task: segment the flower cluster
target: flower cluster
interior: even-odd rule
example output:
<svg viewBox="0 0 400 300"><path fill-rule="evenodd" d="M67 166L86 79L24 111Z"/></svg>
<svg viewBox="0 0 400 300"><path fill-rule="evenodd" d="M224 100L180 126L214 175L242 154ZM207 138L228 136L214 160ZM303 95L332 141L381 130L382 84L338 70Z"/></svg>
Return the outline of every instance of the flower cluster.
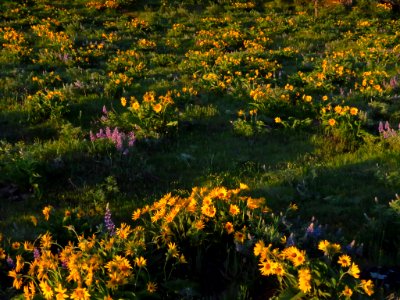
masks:
<svg viewBox="0 0 400 300"><path fill-rule="evenodd" d="M399 127L398 131L390 127L390 125L388 121L386 121L383 125L383 122L379 122L378 132L386 139L398 136L398 132L400 131L400 123L398 127Z"/></svg>
<svg viewBox="0 0 400 300"><path fill-rule="evenodd" d="M317 258L307 258L306 251L298 249L296 246L289 246L283 249L277 248L273 248L272 244L265 246L264 242L261 240L255 244L253 251L255 256L259 258L259 271L264 276L277 276L281 285L281 289L285 290L289 287L299 290L302 293L311 297L324 294L339 299L348 299L355 292L366 294L370 297L374 292L374 286L372 280L359 280L360 276L360 270L357 264L354 263L349 255L345 254L341 254L341 246L335 243L331 243L326 240L321 240L318 245L318 249L322 251L325 257L329 260L329 265ZM324 282L324 288L318 283Z"/></svg>
<svg viewBox="0 0 400 300"><path fill-rule="evenodd" d="M59 245L51 232L42 233L35 242L25 241L24 251L12 257L0 249L1 260L7 258L9 277L13 278L13 287L18 290L22 289L26 299L32 299L39 293L46 299L58 298L85 299L119 297L128 291L151 294L167 288L169 280L178 280L183 273L186 278L195 278L200 275L193 271L198 259L197 255L205 255L209 246L216 245L226 247L226 252L235 251L238 260L234 263L247 261L250 265L254 262L251 258L251 248L258 259L259 272L263 276L276 276L280 287L276 293L294 289L310 297L323 294L338 298L349 297L355 292L370 295L374 293L372 280L360 279L360 269L349 255L341 253L341 246L326 240L319 241L318 248L330 262L330 264L320 257L313 257L296 246L292 245L281 248L280 234L273 238L266 234L266 228L272 225L274 218L263 198L254 198L244 195L249 189L247 185L241 184L237 189L195 187L187 197L176 196L169 193L151 205L146 205L133 211L132 216L133 224L122 223L117 227L112 220L110 206L106 206L104 217L105 231L87 234L77 234L72 224L65 227L76 236L63 245ZM44 216L49 220L49 211L55 209L48 206L43 209ZM323 287L317 282L327 282ZM264 223L271 220L271 225ZM298 208L292 204L291 209Z"/></svg>
<svg viewBox="0 0 400 300"><path fill-rule="evenodd" d="M125 132L120 132L116 126L113 130L106 126L105 130L101 129L100 129L98 133L94 134L90 130L90 140L93 142L99 139L107 139L111 141L115 144L116 149L124 154L128 154L129 152L129 148L133 147L134 144L136 139L134 132L130 132L127 134L123 133Z"/></svg>

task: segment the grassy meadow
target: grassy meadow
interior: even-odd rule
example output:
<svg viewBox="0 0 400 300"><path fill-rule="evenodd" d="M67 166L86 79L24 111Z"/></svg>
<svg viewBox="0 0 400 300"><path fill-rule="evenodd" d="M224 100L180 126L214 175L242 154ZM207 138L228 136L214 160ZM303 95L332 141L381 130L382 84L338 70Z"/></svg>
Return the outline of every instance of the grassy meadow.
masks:
<svg viewBox="0 0 400 300"><path fill-rule="evenodd" d="M145 0L5 0L0 2L0 299L354 299L397 299L400 289L400 122L400 20L396 5L369 0L337 2L322 1Z"/></svg>

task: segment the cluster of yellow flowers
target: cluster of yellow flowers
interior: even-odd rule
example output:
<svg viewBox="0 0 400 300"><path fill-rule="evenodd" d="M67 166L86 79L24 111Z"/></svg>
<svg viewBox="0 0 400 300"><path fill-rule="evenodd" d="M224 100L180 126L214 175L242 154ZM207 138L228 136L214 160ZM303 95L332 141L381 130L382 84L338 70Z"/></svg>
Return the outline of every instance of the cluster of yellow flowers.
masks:
<svg viewBox="0 0 400 300"><path fill-rule="evenodd" d="M129 109L133 112L137 112L140 110L148 110L150 107L154 112L159 113L169 105L175 104L172 98L172 92L168 91L165 95L160 95L157 99L155 91L149 91L144 94L142 100L142 104L133 96L130 97L130 105ZM128 101L125 97L121 97L121 105L125 107Z"/></svg>
<svg viewBox="0 0 400 300"><path fill-rule="evenodd" d="M138 284L149 293L157 292L158 284L151 280L149 264L153 260L151 256L153 246L165 253L164 273L167 266L185 265L189 263L184 254L185 249L175 242L179 240L188 239L204 232L208 234L225 234L231 237L231 241L237 245L252 245L256 228L247 222L262 223L262 218L269 210L263 198L253 198L241 194L249 189L246 184L241 184L235 189L228 189L224 187L194 187L187 197L176 196L169 193L150 205L146 205L133 211L132 216L133 226L123 223L107 233L100 232L86 236L77 234L73 226L68 224L67 229L76 235L76 241L71 240L63 247L57 244L50 232L43 233L34 243L26 241L23 250L34 255L33 261L25 260L26 255L16 255L14 268L8 274L13 280L13 287L23 290L25 299L32 299L39 293L46 299L78 299L83 300L101 296L110 299L126 286L134 284L133 289ZM355 292L370 295L374 294L374 286L371 280L360 280L360 269L347 254L341 254L341 246L322 239L317 246L334 265L328 267L334 271L338 266L339 270L335 275L324 275L316 268L323 260L308 258L306 252L295 246L287 246L283 249L267 245L260 239L254 244L253 253L257 257L260 274L264 276L277 276L283 289L289 287L297 289L307 295L315 295L320 287L317 281L325 280L330 283L331 279L320 276L335 276L337 284L330 288L341 297L350 297ZM42 211L45 221L50 222L50 217L56 214L54 207L46 206ZM0 248L0 259L5 259L7 255L4 250ZM150 93L146 96L147 102L156 97ZM15 249L20 249L20 243L16 242ZM297 209L297 205L292 205L291 209ZM106 222L106 229L110 230ZM148 275L141 276L141 272Z"/></svg>
<svg viewBox="0 0 400 300"><path fill-rule="evenodd" d="M109 8L114 9L119 7L118 1L114 0L108 0L104 1L90 1L86 3L86 6L90 8L94 8L98 10Z"/></svg>
<svg viewBox="0 0 400 300"><path fill-rule="evenodd" d="M140 39L137 43L140 48L148 49L152 49L156 47L157 46L156 42L146 39L142 38L144 39Z"/></svg>
<svg viewBox="0 0 400 300"><path fill-rule="evenodd" d="M124 73L115 73L111 71L111 72L108 73L108 75L111 79L113 84L114 84L117 86L129 86L132 84L133 80L134 79L130 77L126 74Z"/></svg>
<svg viewBox="0 0 400 300"><path fill-rule="evenodd" d="M240 9L250 9L255 7L255 3L253 2L235 2L233 4L232 2L232 6L235 8Z"/></svg>
<svg viewBox="0 0 400 300"><path fill-rule="evenodd" d="M259 268L261 275L268 276L274 275L278 276L280 282L284 282L283 278L287 279L287 284L291 285L306 294L314 294L313 289L318 290L320 284L313 284L314 280L321 280L321 273L314 273L314 266L311 260L307 258L305 250L299 250L296 246L290 246L283 249L276 248L272 249L272 244L266 246L261 239L255 245L253 251L255 256L259 258ZM343 254L337 258L337 264L342 268L338 274L338 282L334 288L338 288L340 284L343 285L343 291L340 292L340 296L350 297L354 291L364 293L370 296L374 293L372 280L362 280L356 283L352 289L345 283L341 284L345 275L350 276L355 279L359 279L360 275L360 269L351 259L349 255ZM341 252L341 246L335 243L331 243L326 240L321 240L318 245L318 249L322 251L327 258L332 259ZM327 283L329 278L325 278Z"/></svg>
<svg viewBox="0 0 400 300"><path fill-rule="evenodd" d="M130 29L135 29L139 28L143 30L148 28L149 27L149 23L145 20L138 18L133 18L133 19L126 23L125 24L126 27Z"/></svg>
<svg viewBox="0 0 400 300"><path fill-rule="evenodd" d="M45 24L32 25L31 28L35 34L39 37L47 39L48 41L61 46L67 46L72 45L72 42L70 38L66 33L62 31L58 31L56 32L51 30L51 24L47 19L45 23Z"/></svg>
<svg viewBox="0 0 400 300"><path fill-rule="evenodd" d="M2 47L12 53L16 55L29 55L29 53L33 50L29 48L28 49L26 42L24 34L22 33L17 32L14 28L8 27L3 27L5 28L0 28L0 37L2 33L2 37L5 42L6 43L2 43Z"/></svg>
<svg viewBox="0 0 400 300"><path fill-rule="evenodd" d="M370 72L364 72L362 75L362 80L361 84L360 84L356 82L355 85L355 89L359 89L361 93L377 93L382 94L384 90L383 89L381 84L379 84L375 78L384 79L388 79L389 77L387 73L383 71L377 71L373 72L369 71Z"/></svg>
<svg viewBox="0 0 400 300"><path fill-rule="evenodd" d="M111 66L115 72L119 70L124 71L128 71L131 73L140 73L146 69L146 65L143 59L143 55L139 52L134 50L130 50L122 51L118 49L116 54L117 55L109 59L110 68Z"/></svg>

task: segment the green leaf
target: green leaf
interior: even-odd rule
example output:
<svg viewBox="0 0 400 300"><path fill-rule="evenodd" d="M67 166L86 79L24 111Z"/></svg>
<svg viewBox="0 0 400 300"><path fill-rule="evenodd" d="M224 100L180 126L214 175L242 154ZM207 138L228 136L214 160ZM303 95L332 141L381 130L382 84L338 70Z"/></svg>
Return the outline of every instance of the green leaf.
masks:
<svg viewBox="0 0 400 300"><path fill-rule="evenodd" d="M298 291L293 289L288 288L286 289L278 295L277 299L282 300L291 300L302 299L306 294L301 291L299 293Z"/></svg>
<svg viewBox="0 0 400 300"><path fill-rule="evenodd" d="M178 121L173 121L169 122L165 125L170 127L177 126L178 125Z"/></svg>

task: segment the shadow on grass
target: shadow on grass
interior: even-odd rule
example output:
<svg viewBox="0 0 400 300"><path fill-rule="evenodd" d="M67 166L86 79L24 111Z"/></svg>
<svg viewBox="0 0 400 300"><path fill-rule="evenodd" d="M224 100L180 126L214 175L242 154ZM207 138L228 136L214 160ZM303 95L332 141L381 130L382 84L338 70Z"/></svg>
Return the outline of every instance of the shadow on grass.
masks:
<svg viewBox="0 0 400 300"><path fill-rule="evenodd" d="M57 130L52 122L46 122L39 124L32 125L28 121L28 113L19 111L2 111L0 114L0 140L4 139L10 142L16 142L22 140L28 143L34 142L34 140L39 138L43 140L49 139L53 138L57 136Z"/></svg>

